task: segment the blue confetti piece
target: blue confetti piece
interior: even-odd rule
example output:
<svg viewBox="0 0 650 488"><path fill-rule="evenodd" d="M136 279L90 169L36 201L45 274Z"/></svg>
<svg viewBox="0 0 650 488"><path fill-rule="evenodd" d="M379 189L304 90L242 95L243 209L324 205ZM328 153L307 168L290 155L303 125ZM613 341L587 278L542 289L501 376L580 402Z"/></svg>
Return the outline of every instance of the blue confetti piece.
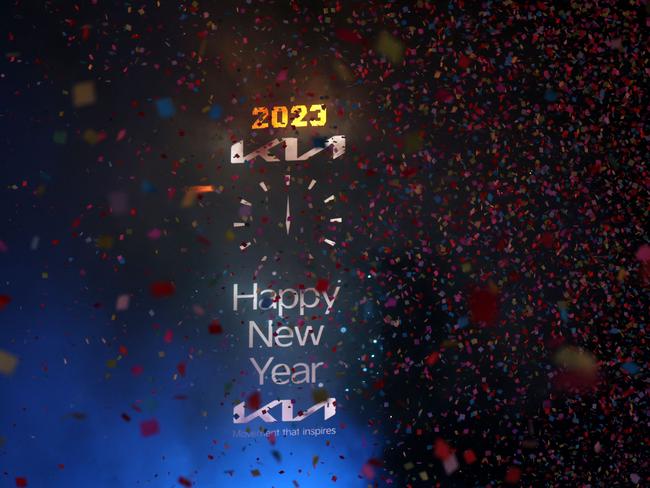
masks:
<svg viewBox="0 0 650 488"><path fill-rule="evenodd" d="M158 113L161 118L166 119L171 118L175 113L175 108L171 98L163 98L159 99L155 102Z"/></svg>
<svg viewBox="0 0 650 488"><path fill-rule="evenodd" d="M558 94L552 89L547 89L544 96L545 100L549 102L553 102L557 100L558 96Z"/></svg>
<svg viewBox="0 0 650 488"><path fill-rule="evenodd" d="M327 140L327 138L323 137L317 137L313 138L313 147L322 148L324 148Z"/></svg>
<svg viewBox="0 0 650 488"><path fill-rule="evenodd" d="M267 310L271 308L273 304L273 300L271 297L265 296L260 300L259 305L262 310Z"/></svg>
<svg viewBox="0 0 650 488"><path fill-rule="evenodd" d="M141 191L145 193L152 193L156 192L156 188L151 182L147 180L143 180L141 186Z"/></svg>
<svg viewBox="0 0 650 488"><path fill-rule="evenodd" d="M640 370L640 368L636 363L632 362L627 362L622 365L622 367L625 371L631 375L633 375L637 374Z"/></svg>
<svg viewBox="0 0 650 488"><path fill-rule="evenodd" d="M218 105L212 105L208 113L209 118L213 120L216 120L220 118L223 112L222 106Z"/></svg>
<svg viewBox="0 0 650 488"><path fill-rule="evenodd" d="M463 316L465 317L460 317L458 321L457 326L458 329L462 329L466 327L468 325L469 321L467 316Z"/></svg>

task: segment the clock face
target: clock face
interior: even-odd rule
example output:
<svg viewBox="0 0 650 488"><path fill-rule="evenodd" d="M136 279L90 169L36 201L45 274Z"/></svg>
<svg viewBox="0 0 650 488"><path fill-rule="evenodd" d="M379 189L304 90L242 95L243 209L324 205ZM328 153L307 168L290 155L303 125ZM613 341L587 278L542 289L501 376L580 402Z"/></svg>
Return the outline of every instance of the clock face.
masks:
<svg viewBox="0 0 650 488"><path fill-rule="evenodd" d="M246 252L256 247L263 248L274 247L285 252L295 250L313 259L313 254L325 252L336 247L343 221L339 206L339 198L327 176L321 170L322 178L315 177L314 171L308 171L311 177L297 171L293 174L288 171L283 174L273 174L265 172L264 177L256 180L253 187L249 184L247 192L238 196L238 211L232 223L236 243L240 251Z"/></svg>

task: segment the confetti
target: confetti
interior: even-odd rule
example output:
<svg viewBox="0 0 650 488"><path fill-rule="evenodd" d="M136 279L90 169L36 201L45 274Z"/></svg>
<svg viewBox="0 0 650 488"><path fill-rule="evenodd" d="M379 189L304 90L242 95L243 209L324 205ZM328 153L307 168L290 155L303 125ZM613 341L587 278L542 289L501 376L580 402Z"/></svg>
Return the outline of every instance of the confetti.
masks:
<svg viewBox="0 0 650 488"><path fill-rule="evenodd" d="M96 90L94 81L83 81L75 84L72 89L72 102L74 107L79 108L90 106L96 104Z"/></svg>
<svg viewBox="0 0 650 488"><path fill-rule="evenodd" d="M210 334L215 335L221 334L223 332L223 328L218 320L215 319L209 324L208 329Z"/></svg>
<svg viewBox="0 0 650 488"><path fill-rule="evenodd" d="M170 98L163 98L155 101L157 111L159 116L164 119L170 118L174 116L176 111L172 99Z"/></svg>
<svg viewBox="0 0 650 488"><path fill-rule="evenodd" d="M4 350L0 349L0 374L7 376L13 375L18 364L18 357Z"/></svg>
<svg viewBox="0 0 650 488"><path fill-rule="evenodd" d="M404 52L404 46L402 42L397 39L387 31L381 31L376 42L376 48L379 53L387 58L392 64L399 64L402 60Z"/></svg>
<svg viewBox="0 0 650 488"><path fill-rule="evenodd" d="M163 298L173 296L176 290L175 285L171 282L158 281L160 282L155 282L150 285L150 293L153 297L158 298Z"/></svg>
<svg viewBox="0 0 650 488"><path fill-rule="evenodd" d="M140 424L140 432L143 437L148 437L156 435L160 433L160 428L157 419L152 419L150 420L142 421Z"/></svg>
<svg viewBox="0 0 650 488"><path fill-rule="evenodd" d="M130 302L130 296L127 294L122 294L117 297L116 303L115 307L116 311L124 311L128 310Z"/></svg>
<svg viewBox="0 0 650 488"><path fill-rule="evenodd" d="M4 223L0 245L0 396L9 431L0 432L7 485L60 486L84 479L120 485L214 486L353 486L357 484L391 486L647 486L647 463L639 448L647 443L647 341L650 240L648 230L647 2L255 2L237 0L227 5L217 2L66 3L5 2L3 85ZM46 440L30 462L18 446L24 439ZM213 468L208 474L197 461L207 459Z"/></svg>

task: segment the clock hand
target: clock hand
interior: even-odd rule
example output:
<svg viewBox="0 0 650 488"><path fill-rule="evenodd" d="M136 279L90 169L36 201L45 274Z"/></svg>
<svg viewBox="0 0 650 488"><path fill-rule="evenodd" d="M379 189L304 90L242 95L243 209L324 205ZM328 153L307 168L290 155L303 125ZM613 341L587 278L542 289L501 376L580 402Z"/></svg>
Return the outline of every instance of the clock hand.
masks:
<svg viewBox="0 0 650 488"><path fill-rule="evenodd" d="M287 195L286 215L285 219L285 223L287 235L289 235L291 222L290 221L290 209L289 196Z"/></svg>
<svg viewBox="0 0 650 488"><path fill-rule="evenodd" d="M285 224L287 235L289 235L291 222L290 221L291 216L290 215L290 209L289 196L287 192L287 203L286 207ZM284 174L285 186L288 188L291 182L291 176L290 174L286 174L285 176Z"/></svg>

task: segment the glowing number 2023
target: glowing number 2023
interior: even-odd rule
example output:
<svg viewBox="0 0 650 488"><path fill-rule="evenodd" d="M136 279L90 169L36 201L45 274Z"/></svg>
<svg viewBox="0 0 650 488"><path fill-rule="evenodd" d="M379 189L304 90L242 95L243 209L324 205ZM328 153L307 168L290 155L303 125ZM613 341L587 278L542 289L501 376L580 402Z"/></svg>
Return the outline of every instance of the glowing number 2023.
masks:
<svg viewBox="0 0 650 488"><path fill-rule="evenodd" d="M252 129L264 129L269 127L269 114L271 122L270 123L273 128L283 128L290 124L293 127L306 127L309 125L315 127L325 126L327 121L327 112L324 104L313 104L308 109L306 105L299 105L293 106L290 110L285 106L274 106L271 111L266 107L254 107L251 114L257 118L252 125ZM308 114L313 114L309 118Z"/></svg>

